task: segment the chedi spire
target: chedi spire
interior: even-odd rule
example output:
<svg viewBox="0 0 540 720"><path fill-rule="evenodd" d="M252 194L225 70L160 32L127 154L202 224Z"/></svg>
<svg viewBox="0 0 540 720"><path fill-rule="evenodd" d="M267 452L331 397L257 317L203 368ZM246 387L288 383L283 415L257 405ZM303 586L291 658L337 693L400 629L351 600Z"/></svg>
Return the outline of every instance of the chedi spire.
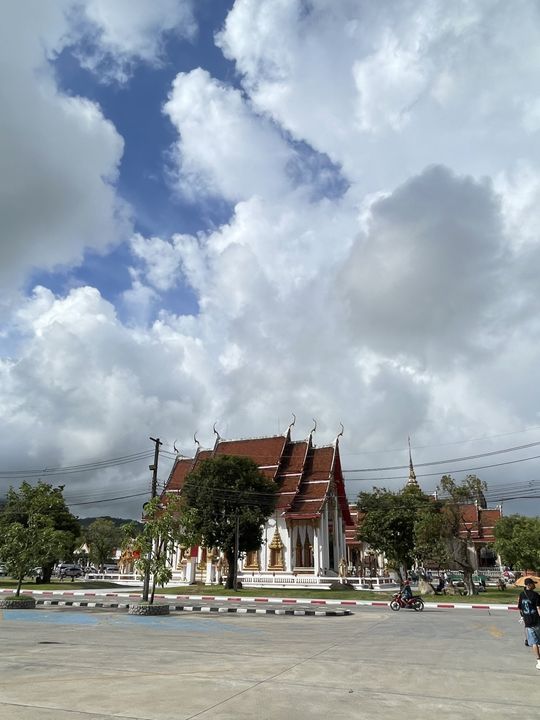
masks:
<svg viewBox="0 0 540 720"><path fill-rule="evenodd" d="M412 487L419 488L419 485L417 481L412 459L411 446L410 441L410 437L408 437L409 459L409 476L407 482L406 487Z"/></svg>

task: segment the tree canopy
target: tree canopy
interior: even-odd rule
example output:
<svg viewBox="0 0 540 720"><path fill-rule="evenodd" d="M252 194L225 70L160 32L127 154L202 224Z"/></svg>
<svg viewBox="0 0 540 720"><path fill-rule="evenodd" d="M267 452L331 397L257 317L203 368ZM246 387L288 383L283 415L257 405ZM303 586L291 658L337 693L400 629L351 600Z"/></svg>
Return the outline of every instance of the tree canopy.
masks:
<svg viewBox="0 0 540 720"><path fill-rule="evenodd" d="M506 565L524 570L530 569L535 571L540 570L540 518L512 515L500 519L495 525L494 532L496 540L494 545L496 552L500 554L501 558Z"/></svg>
<svg viewBox="0 0 540 720"><path fill-rule="evenodd" d="M425 494L417 487L407 487L398 492L374 488L372 492L361 492L358 497L358 509L363 515L359 531L359 539L370 545L376 552L385 554L389 566L399 573L415 563L422 564L434 562L440 565L457 565L463 571L465 584L469 593L475 592L472 577L474 569L471 540L463 522L462 511L463 504L477 500L483 503L486 484L474 475L470 475L459 484L446 474L441 479L436 498Z"/></svg>
<svg viewBox="0 0 540 720"><path fill-rule="evenodd" d="M145 578L145 584L143 590L143 599L153 605L156 585L164 585L172 578L172 570L167 560L167 555L174 545L183 542L185 533L182 512L183 500L176 495L167 495L163 498L155 497L144 505L144 525L141 532L135 522L124 525L122 529L124 550L129 548L135 559L135 565L137 569ZM147 581L151 576L152 584L150 595Z"/></svg>
<svg viewBox="0 0 540 720"><path fill-rule="evenodd" d="M92 563L101 569L111 556L114 550L121 544L122 538L122 533L120 529L111 519L103 518L98 518L84 529L82 536L89 549L89 558Z"/></svg>
<svg viewBox="0 0 540 720"><path fill-rule="evenodd" d="M373 488L373 492L361 492L358 497L358 509L363 516L358 535L359 539L368 544L378 553L384 553L389 566L400 575L413 565L416 556L415 539L415 524L422 509L428 510L431 500L422 491L416 488L407 487L397 493L381 488Z"/></svg>
<svg viewBox="0 0 540 720"><path fill-rule="evenodd" d="M8 492L5 505L0 515L0 556L5 563L11 575L18 580L17 594L19 594L23 578L36 566L41 566L43 579L49 581L54 563L72 555L80 529L78 521L70 512L65 503L62 486L55 488L48 484L40 481L35 486L23 481L18 491L12 488Z"/></svg>
<svg viewBox="0 0 540 720"><path fill-rule="evenodd" d="M415 541L417 546L427 557L440 563L456 565L463 571L465 584L468 594L473 594L475 590L472 576L475 568L470 531L465 525L463 515L463 505L477 500L483 503L486 484L474 475L468 475L461 483L457 483L450 475L443 475L437 490L441 500L435 513L422 513L418 519L415 530Z"/></svg>
<svg viewBox="0 0 540 720"><path fill-rule="evenodd" d="M235 553L236 528L238 527L238 551L244 552L258 549L262 542L263 525L275 509L277 485L263 475L253 461L247 458L222 455L201 462L188 477L182 491L185 504L184 518L186 530L194 542L210 547L219 547L226 555L228 565L227 588L233 587L236 558Z"/></svg>

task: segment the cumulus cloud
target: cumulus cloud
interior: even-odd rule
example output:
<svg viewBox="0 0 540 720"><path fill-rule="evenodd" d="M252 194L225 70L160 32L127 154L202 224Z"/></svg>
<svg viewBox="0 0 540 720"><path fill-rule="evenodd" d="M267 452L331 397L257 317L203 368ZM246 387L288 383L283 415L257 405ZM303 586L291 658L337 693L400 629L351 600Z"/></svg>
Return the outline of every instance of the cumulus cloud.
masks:
<svg viewBox="0 0 540 720"><path fill-rule="evenodd" d="M78 49L78 53L85 66L101 75L102 79L124 81L128 79L133 63L141 61L155 65L163 61L164 45L167 36L173 34L188 39L193 38L197 29L192 7L192 0L117 0L110 2L106 0L88 0L76 6L79 25L77 29L85 38L84 46Z"/></svg>
<svg viewBox="0 0 540 720"><path fill-rule="evenodd" d="M130 232L132 286L121 299L123 315L94 287L77 288L59 296L42 287L14 308L4 338L15 349L0 362L0 402L7 420L0 445L7 462L62 464L138 450L157 434L190 452L195 429L205 445L212 442L213 421L225 437L283 432L293 411L298 414L297 437L307 433L315 416L319 422L316 440L329 443L344 422L344 467L389 465L388 457L359 455L373 450L403 447L406 434L425 446L505 432L537 424L536 369L540 361L537 216L540 170L536 117L540 63L538 11L534 2L480 4L432 0L416 3L236 0L216 41L240 74L241 89L198 68L178 73L162 108L177 134L169 159L178 187L196 209L216 199L232 209L227 221L189 234L181 224L170 237ZM2 119L8 160L16 125L28 151L22 154L21 183L2 184L7 210L15 197L10 232L17 241L3 250L6 278L23 277L32 261L43 268L77 261L86 246L100 248L127 236L114 186L123 141L95 103L59 94L45 60L77 36L58 5L46 11L40 2L19 46L8 49L19 72L20 98ZM91 0L83 8L103 52L125 69L131 62L159 62L168 32L192 32L187 4L137 5L124 28L118 7ZM190 286L200 311L178 316L166 300ZM130 472L116 469L89 487L128 482Z"/></svg>
<svg viewBox="0 0 540 720"><path fill-rule="evenodd" d="M540 29L537 4L523 1L518 13L503 0L486 5L464 2L450 4L436 0L411 4L400 2L377 3L349 1L331 5L323 0L282 2L271 0L243 0L236 2L217 41L227 57L235 62L244 86L256 108L342 166L348 177L362 183L363 191L381 190L436 161L468 174L496 173L498 161L511 162L517 157L538 157L538 143L533 150L528 135L534 131L539 82L537 70ZM515 134L516 125L525 131Z"/></svg>
<svg viewBox="0 0 540 720"><path fill-rule="evenodd" d="M125 238L130 226L127 208L117 196L114 187L124 142L97 105L84 98L64 96L58 91L48 59L63 46L69 31L66 15L69 3L9 3L0 31L0 83L3 107L0 122L0 154L2 161L0 180L0 214L2 218L2 241L0 245L0 283L4 291L11 291L22 283L31 269L47 269L80 262L86 248L102 249Z"/></svg>
<svg viewBox="0 0 540 720"><path fill-rule="evenodd" d="M489 183L452 175L446 168L438 166L430 168L373 204L368 232L359 236L343 274L342 293L348 305L349 319L358 335L366 338L370 346L392 355L406 354L418 360L421 365L442 365L464 355L494 348L486 339L499 331L496 321L500 313L500 298L505 289L504 275L509 269L510 256L506 250L498 201Z"/></svg>
<svg viewBox="0 0 540 720"><path fill-rule="evenodd" d="M287 163L293 159L293 153L274 127L266 120L259 117L251 110L237 90L225 86L214 79L204 70L196 69L189 73L180 73L174 81L173 88L164 110L178 130L179 138L176 148L176 159L180 169L179 180L183 191L192 196L199 192L218 195L232 201L258 194L269 196L284 193L292 189L286 173Z"/></svg>

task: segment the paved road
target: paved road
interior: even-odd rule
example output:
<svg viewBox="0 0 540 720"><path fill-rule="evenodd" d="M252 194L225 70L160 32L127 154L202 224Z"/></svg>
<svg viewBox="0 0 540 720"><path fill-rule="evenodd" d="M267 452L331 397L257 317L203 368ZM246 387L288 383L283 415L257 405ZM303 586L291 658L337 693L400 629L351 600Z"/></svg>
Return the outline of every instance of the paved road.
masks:
<svg viewBox="0 0 540 720"><path fill-rule="evenodd" d="M463 613L427 609L422 613L374 608L356 608L351 616L327 618L261 615L216 615L180 614L162 618L130 617L123 611L40 608L33 611L4 611L0 623L0 716L5 720L109 720L116 717L131 720L264 720L371 719L384 720L400 716L445 719L508 718L537 719L540 713L540 676L529 650L524 647L521 628L514 613L478 611Z"/></svg>

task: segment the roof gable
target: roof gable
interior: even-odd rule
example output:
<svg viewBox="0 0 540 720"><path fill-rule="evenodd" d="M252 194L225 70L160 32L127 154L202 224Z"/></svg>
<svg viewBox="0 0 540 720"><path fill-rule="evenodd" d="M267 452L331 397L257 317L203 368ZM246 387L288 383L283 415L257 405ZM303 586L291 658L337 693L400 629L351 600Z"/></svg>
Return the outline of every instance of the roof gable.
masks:
<svg viewBox="0 0 540 720"><path fill-rule="evenodd" d="M228 455L248 458L254 461L262 472L277 483L278 487L276 509L290 519L305 519L319 517L322 511L333 482L342 514L347 526L352 523L347 501L339 457L339 447L337 441L334 445L317 448L312 445L311 434L307 440L293 442L288 435L234 440L223 440L219 437L213 450L199 450L194 459L180 458L175 461L164 492L180 492L187 477L197 466L200 461L218 455Z"/></svg>

